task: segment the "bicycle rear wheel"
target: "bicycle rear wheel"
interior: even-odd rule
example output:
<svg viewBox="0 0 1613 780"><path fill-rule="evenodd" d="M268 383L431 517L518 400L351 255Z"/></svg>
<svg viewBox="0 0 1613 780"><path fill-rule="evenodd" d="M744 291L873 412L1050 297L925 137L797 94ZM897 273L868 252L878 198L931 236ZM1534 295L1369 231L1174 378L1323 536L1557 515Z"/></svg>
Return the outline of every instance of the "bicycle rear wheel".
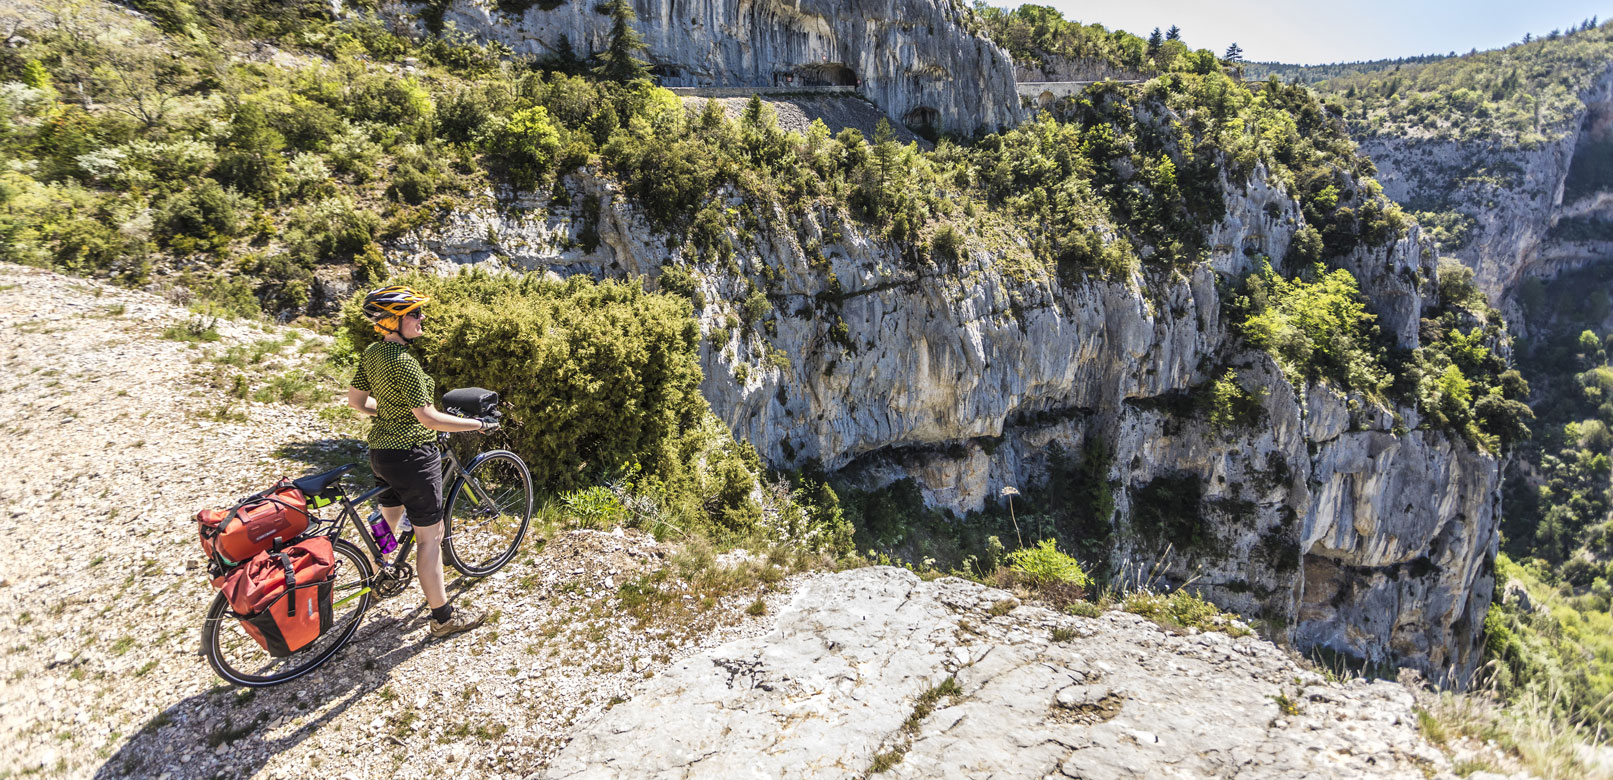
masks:
<svg viewBox="0 0 1613 780"><path fill-rule="evenodd" d="M328 660L351 639L371 601L369 585L373 570L360 549L345 540L335 540L333 547L337 562L332 596L333 620L331 628L313 642L285 658L274 658L248 634L228 612L228 605L222 593L216 596L206 615L202 637L203 652L215 672L229 684L248 687L262 687L287 682L309 673Z"/></svg>
<svg viewBox="0 0 1613 780"><path fill-rule="evenodd" d="M444 549L446 558L456 570L467 576L485 576L498 570L514 557L528 527L533 507L533 493L529 471L521 459L510 451L496 450L480 454L468 468L468 478L455 479L446 499Z"/></svg>

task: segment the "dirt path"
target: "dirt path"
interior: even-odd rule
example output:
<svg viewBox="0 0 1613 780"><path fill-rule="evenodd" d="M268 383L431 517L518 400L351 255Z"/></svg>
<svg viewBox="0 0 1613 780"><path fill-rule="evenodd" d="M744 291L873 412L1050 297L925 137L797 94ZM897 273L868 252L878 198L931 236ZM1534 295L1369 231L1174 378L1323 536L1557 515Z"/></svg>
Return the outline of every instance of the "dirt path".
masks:
<svg viewBox="0 0 1613 780"><path fill-rule="evenodd" d="M641 630L617 613L613 596L636 571L660 566L668 548L641 534L582 531L529 539L517 561L489 580L450 588L495 616L485 628L450 641L428 640L418 589L376 604L353 643L318 673L288 685L252 692L222 687L198 652L201 617L211 597L195 542L194 512L264 487L277 477L362 457L330 387L309 406L243 400L230 393L233 369L219 360L276 339L287 344L258 363L255 384L294 373L323 350L322 336L269 326L220 322L216 343L179 341L162 334L196 318L155 296L17 266L0 265L0 466L9 478L0 482L0 737L0 774L83 777L335 777L526 776L564 744L570 724L630 696L630 687L685 655L766 629L769 619L743 614L754 593L715 600L691 622Z"/></svg>

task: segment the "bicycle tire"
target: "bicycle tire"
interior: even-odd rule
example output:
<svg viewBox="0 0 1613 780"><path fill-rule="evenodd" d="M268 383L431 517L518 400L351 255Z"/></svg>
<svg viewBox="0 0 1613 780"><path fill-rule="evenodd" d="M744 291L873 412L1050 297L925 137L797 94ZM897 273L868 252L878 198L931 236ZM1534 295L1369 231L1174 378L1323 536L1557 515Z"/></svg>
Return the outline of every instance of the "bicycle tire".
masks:
<svg viewBox="0 0 1613 780"><path fill-rule="evenodd" d="M265 687L294 680L318 668L349 642L370 605L373 595L368 589L373 576L373 570L363 551L347 540L334 540L333 549L339 562L336 585L333 589L333 601L340 602L346 597L351 607L336 606L332 628L312 643L285 658L273 658L240 628L238 622L227 614L228 605L222 593L216 595L206 615L202 636L203 654L218 676L230 684L245 687ZM342 562L351 565L353 577L340 572ZM256 673L277 666L282 667L269 674ZM242 666L257 666L256 672L243 671Z"/></svg>
<svg viewBox="0 0 1613 780"><path fill-rule="evenodd" d="M464 478L456 478L449 490L445 508L445 559L464 576L481 577L494 573L514 558L529 526L533 507L533 491L529 470L519 456L505 450L493 450L479 454L465 471L491 495L492 507L486 506L475 496Z"/></svg>

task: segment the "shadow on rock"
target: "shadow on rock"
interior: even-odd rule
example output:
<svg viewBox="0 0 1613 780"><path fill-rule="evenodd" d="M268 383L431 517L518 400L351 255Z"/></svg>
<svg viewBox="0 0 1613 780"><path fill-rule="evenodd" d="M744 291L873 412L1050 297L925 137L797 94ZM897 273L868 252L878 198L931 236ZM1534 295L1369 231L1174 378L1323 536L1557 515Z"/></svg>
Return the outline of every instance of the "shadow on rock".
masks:
<svg viewBox="0 0 1613 780"><path fill-rule="evenodd" d="M367 445L363 439L351 438L328 438L315 440L287 443L276 449L274 455L279 458L301 462L307 465L309 473L321 472L349 463L358 465L344 480L350 485L359 484L367 486L371 480Z"/></svg>

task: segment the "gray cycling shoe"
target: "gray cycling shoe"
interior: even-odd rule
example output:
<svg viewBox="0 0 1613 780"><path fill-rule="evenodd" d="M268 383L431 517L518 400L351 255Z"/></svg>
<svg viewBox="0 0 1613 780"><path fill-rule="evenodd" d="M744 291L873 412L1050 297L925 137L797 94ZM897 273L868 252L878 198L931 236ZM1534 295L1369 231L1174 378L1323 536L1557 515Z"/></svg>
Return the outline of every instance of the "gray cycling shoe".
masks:
<svg viewBox="0 0 1613 780"><path fill-rule="evenodd" d="M430 621L428 632L433 638L442 638L477 627L482 624L486 615L479 610L466 607L456 607L447 622Z"/></svg>

